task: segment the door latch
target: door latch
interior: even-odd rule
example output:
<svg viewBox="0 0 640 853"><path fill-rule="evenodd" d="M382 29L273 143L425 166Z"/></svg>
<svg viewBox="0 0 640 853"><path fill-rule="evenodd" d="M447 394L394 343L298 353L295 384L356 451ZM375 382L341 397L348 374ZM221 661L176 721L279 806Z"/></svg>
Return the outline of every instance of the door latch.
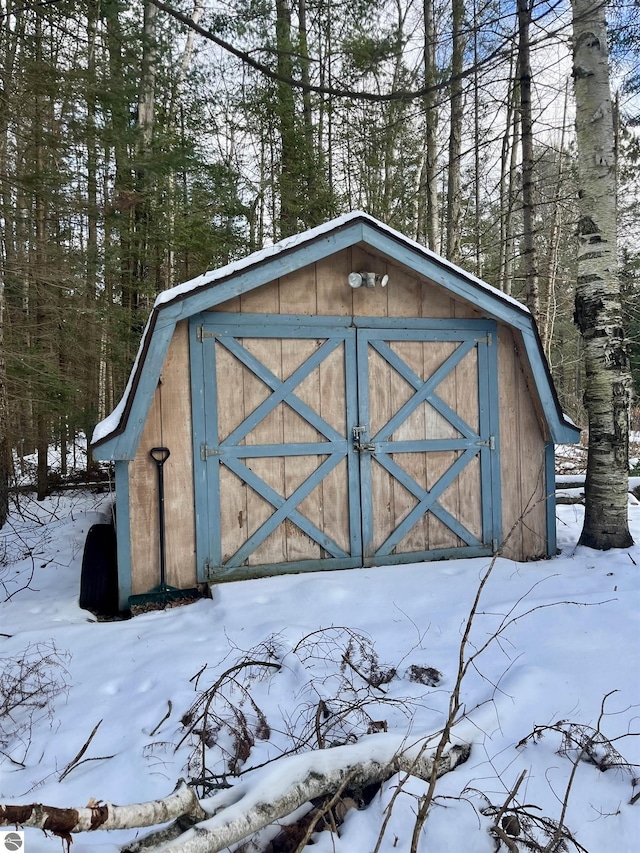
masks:
<svg viewBox="0 0 640 853"><path fill-rule="evenodd" d="M376 448L374 444L365 440L368 432L368 425L357 425L352 428L354 450L359 453L364 452L374 452Z"/></svg>

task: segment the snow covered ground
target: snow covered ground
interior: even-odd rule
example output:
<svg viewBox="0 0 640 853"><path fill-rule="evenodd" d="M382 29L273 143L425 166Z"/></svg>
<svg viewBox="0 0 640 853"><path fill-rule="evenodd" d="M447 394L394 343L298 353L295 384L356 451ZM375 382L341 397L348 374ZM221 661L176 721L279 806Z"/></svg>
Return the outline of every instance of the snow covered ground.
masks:
<svg viewBox="0 0 640 853"><path fill-rule="evenodd" d="M315 716L321 700L327 708L326 742L381 740L386 734L366 734L373 720L411 741L441 728L456 675L461 634L488 559L477 559L282 577L227 584L214 589L212 599L114 622L100 622L77 605L83 542L89 526L102 519L107 498L66 494L39 504L26 498L0 534L0 700L17 661L27 653L26 664L45 658L38 695L52 694L50 707L27 711L23 703L0 720L0 802L82 806L91 798L123 804L168 795L178 779L198 770L197 738L180 722L199 695L243 657L278 663L279 667L242 668L222 683L216 703L220 731L211 728L207 764L210 772L222 772L237 764L247 782L262 779L267 770L249 770L301 743L306 750L317 747ZM640 801L630 805L640 771L640 548L602 553L576 546L583 507L558 506L558 542L563 554L553 560L521 564L499 558L484 590L471 634L468 656L490 642L466 675L461 692L466 714L455 733L473 744L470 760L440 779L420 849L468 853L489 853L496 849L483 808L501 805L523 770L527 771L516 798L536 817L559 820L577 751L563 748L563 731L595 736L593 759L602 766L580 760L573 779L564 823L588 853L631 853L640 847ZM327 831L314 836L316 853L373 853L385 812L399 781L395 776L365 809L349 811L338 838ZM412 778L395 801L380 851L408 851L419 798L426 784ZM75 835L73 853L115 853L135 832ZM59 851L61 840L27 828L25 853ZM247 731L244 747L225 724L233 705L243 710ZM285 756L267 767L284 785L291 770ZM629 504L631 532L640 543L640 505ZM533 728L561 724L533 743ZM82 756L73 763L96 725L100 724ZM379 687L370 687L372 673L382 674Z"/></svg>

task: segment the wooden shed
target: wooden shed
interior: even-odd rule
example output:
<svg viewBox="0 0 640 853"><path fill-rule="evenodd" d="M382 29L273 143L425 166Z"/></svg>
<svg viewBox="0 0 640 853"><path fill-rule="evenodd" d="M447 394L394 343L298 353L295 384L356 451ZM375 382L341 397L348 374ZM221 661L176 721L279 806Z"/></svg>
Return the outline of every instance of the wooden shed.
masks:
<svg viewBox="0 0 640 853"><path fill-rule="evenodd" d="M356 211L160 294L151 313L125 395L112 415L96 427L92 446L96 458L115 461L119 603L158 584L158 516L156 468L149 449L161 445L171 450L164 470L167 583L177 587L286 572L371 566L501 553L519 561L555 554L554 443L577 443L580 431L561 411L532 316L521 304L365 214Z"/></svg>

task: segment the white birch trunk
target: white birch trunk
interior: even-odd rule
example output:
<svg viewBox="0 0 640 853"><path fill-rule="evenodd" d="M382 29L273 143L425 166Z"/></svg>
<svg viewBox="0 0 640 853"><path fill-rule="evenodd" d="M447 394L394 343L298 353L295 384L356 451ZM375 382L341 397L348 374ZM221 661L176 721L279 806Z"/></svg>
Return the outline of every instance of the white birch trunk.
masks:
<svg viewBox="0 0 640 853"><path fill-rule="evenodd" d="M578 270L575 311L575 318L584 342L586 377L584 400L589 420L589 448L585 495L585 520L580 543L602 550L614 547L627 547L633 543L628 527L628 420L631 380L622 324L619 282L617 277L616 160L612 108L609 81L605 5L599 0L572 0L573 20L573 49L579 177Z"/></svg>
<svg viewBox="0 0 640 853"><path fill-rule="evenodd" d="M331 794L342 788L359 789L388 779L398 772L405 772L427 781L431 778L434 763L432 757L424 754L427 747L434 745L432 737L408 747L401 736L382 734L370 736L357 744L315 751L277 760L262 770L254 782L250 778L201 803L213 815L210 819L193 827L178 838L167 843L160 836L160 844L152 844L154 835L123 848L121 853L140 853L147 850L156 853L218 853L280 819L292 813L309 801ZM470 745L453 745L442 757L437 768L438 777L452 770L469 758Z"/></svg>
<svg viewBox="0 0 640 853"><path fill-rule="evenodd" d="M143 151L147 154L151 147L154 121L155 99L155 87L157 52L156 43L156 21L158 9L152 2L145 2L144 9L142 67L142 76L138 102L138 123L141 133Z"/></svg>
<svg viewBox="0 0 640 853"><path fill-rule="evenodd" d="M91 805L83 808L59 808L40 804L18 805L0 805L0 827L7 826L35 827L66 837L71 833L99 830L129 829L153 826L188 815L194 820L202 820L207 814L202 810L194 791L182 780L172 794L164 798L143 803L120 806L108 803Z"/></svg>
<svg viewBox="0 0 640 853"><path fill-rule="evenodd" d="M86 831L152 827L172 820L176 822L122 848L122 853L217 853L293 812L310 801L346 788L355 791L390 778L400 771L430 782L435 760L425 752L434 746L438 736L421 739L409 746L401 735L380 734L370 736L356 744L309 752L280 759L251 774L246 779L200 803L192 789L182 780L173 793L166 798L132 805L92 804L84 808L64 809L37 804L23 805L0 805L0 826L36 827L58 835L70 844L72 834ZM441 776L468 760L471 746L462 742L452 746L437 763L436 776Z"/></svg>

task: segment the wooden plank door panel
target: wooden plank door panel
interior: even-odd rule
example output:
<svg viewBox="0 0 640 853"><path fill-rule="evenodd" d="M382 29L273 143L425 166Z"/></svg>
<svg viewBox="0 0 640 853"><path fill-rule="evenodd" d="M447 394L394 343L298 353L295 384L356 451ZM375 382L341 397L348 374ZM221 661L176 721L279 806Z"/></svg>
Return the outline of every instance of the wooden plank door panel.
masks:
<svg viewBox="0 0 640 853"><path fill-rule="evenodd" d="M454 326L435 321L432 328L358 329L359 413L361 435L366 436L360 458L361 467L364 565L371 565L449 556L491 553L498 544L493 503L497 498L497 398L487 369L495 356L495 334L491 325L462 320Z"/></svg>
<svg viewBox="0 0 640 853"><path fill-rule="evenodd" d="M215 314L202 314L193 334L194 368L200 370L204 392L204 417L199 425L201 463L206 475L196 480L197 496L207 520L208 539L201 574L215 580L290 570L349 567L360 564L360 523L357 462L352 455L349 424L355 420L355 391L348 387L348 376L355 378L355 333L345 322L330 326L313 322L312 318Z"/></svg>

